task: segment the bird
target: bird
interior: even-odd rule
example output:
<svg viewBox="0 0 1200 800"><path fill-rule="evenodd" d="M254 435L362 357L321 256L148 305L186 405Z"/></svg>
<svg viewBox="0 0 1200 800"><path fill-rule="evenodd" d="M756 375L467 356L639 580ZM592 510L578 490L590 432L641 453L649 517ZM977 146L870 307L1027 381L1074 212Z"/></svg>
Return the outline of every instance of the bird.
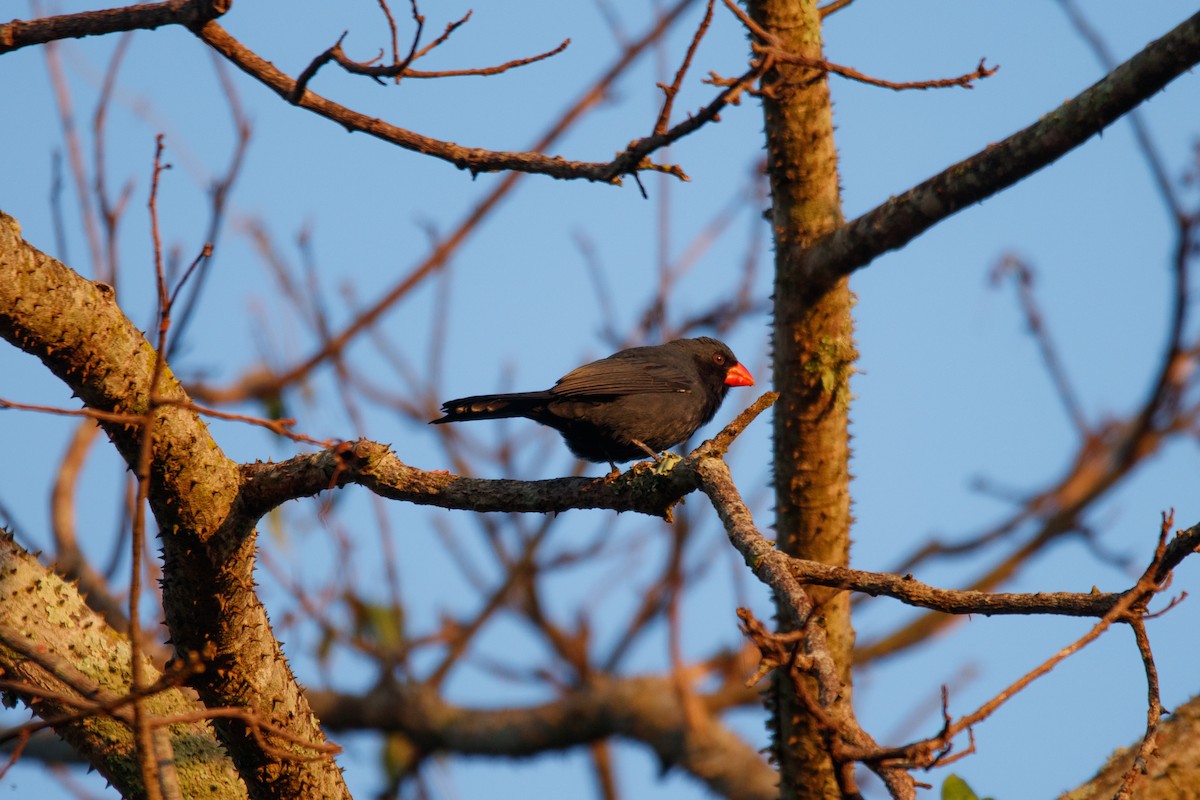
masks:
<svg viewBox="0 0 1200 800"><path fill-rule="evenodd" d="M754 378L725 344L711 337L676 339L661 345L628 348L584 365L563 376L549 389L542 391L477 395L447 401L440 407L444 416L430 422L436 424L482 419L527 418L557 430L576 457L596 463L608 462L616 473L616 464L648 455L657 462L660 453L685 440L713 418L731 386L754 386Z"/></svg>

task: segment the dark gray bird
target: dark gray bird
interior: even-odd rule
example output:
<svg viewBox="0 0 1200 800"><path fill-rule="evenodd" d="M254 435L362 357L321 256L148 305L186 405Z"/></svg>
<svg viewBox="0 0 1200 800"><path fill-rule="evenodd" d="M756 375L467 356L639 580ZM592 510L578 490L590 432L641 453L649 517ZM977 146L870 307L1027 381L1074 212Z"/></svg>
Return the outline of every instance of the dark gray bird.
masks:
<svg viewBox="0 0 1200 800"><path fill-rule="evenodd" d="M471 396L448 401L442 407L443 416L430 424L475 420L524 417L558 430L575 456L592 462L624 462L647 455L657 460L657 454L685 440L714 416L731 386L753 386L753 377L723 342L707 337L675 340L662 345L630 348L573 370L546 391Z"/></svg>

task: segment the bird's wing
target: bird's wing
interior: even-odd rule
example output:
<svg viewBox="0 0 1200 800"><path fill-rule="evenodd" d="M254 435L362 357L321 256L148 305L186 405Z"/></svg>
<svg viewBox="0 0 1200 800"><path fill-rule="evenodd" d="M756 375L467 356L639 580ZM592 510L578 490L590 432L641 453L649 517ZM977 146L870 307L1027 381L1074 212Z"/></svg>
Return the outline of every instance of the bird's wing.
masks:
<svg viewBox="0 0 1200 800"><path fill-rule="evenodd" d="M691 390L692 386L687 375L676 366L640 357L636 349L619 353L601 360L581 366L560 379L551 390L552 395L561 398L645 393L684 392Z"/></svg>

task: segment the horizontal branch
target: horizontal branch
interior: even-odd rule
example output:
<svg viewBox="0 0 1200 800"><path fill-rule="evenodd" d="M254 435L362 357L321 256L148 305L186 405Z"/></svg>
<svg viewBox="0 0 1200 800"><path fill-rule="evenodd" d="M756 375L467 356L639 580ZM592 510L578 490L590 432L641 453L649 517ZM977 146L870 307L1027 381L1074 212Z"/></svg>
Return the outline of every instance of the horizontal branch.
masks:
<svg viewBox="0 0 1200 800"><path fill-rule="evenodd" d="M985 149L824 236L800 253L795 275L824 275L829 281L848 275L884 253L901 247L943 219L1020 181L1096 135L1200 61L1200 12L1148 46L1091 87L1021 131Z"/></svg>
<svg viewBox="0 0 1200 800"><path fill-rule="evenodd" d="M1102 617L1120 600L1122 593L1047 592L1027 593L995 593L980 591L944 589L925 584L909 575L870 572L792 558L789 565L793 574L801 583L855 591L874 596L887 596L907 604L949 614L1016 615L1053 615L1083 617Z"/></svg>
<svg viewBox="0 0 1200 800"><path fill-rule="evenodd" d="M176 24L194 27L221 16L230 8L232 0L169 0L163 2L48 17L28 21L16 20L0 25L0 54L31 46L69 38L79 38L140 29L152 29L171 24Z"/></svg>
<svg viewBox="0 0 1200 800"><path fill-rule="evenodd" d="M549 702L527 708L471 709L450 705L428 686L391 683L360 697L312 690L308 694L324 725L331 730L371 730L400 732L425 753L445 752L512 757L533 756L619 736L641 742L653 749L664 766L678 766L705 783L719 797L741 800L764 800L777 797L777 773L756 750L709 715L687 717L671 677L609 678L597 677Z"/></svg>
<svg viewBox="0 0 1200 800"><path fill-rule="evenodd" d="M858 592L873 596L887 596L909 605L955 615L981 614L987 616L1010 615L1047 615L1102 618L1136 587L1122 592L1059 592L1007 593L937 588L917 580L910 575L871 572L789 557L779 551L753 527L752 519L735 523L743 533L738 546L758 576L778 593L776 571L786 569L799 584L816 585ZM1163 557L1155 565L1155 578L1159 583L1191 553L1200 551L1200 524L1177 533L1167 545Z"/></svg>
<svg viewBox="0 0 1200 800"><path fill-rule="evenodd" d="M620 185L622 175L645 171L660 171L684 177L679 168L651 163L645 158L648 148L629 149L611 162L592 162L570 161L561 157L534 152L498 151L468 147L422 135L350 109L309 90L297 91L297 82L235 39L214 20L192 29L199 37L245 73L262 83L287 101L325 117L352 131L359 131L407 149L444 160L473 173L507 171L543 174L557 179L578 179ZM689 125L661 143L655 142L654 147L661 147L691 131Z"/></svg>
<svg viewBox="0 0 1200 800"><path fill-rule="evenodd" d="M639 464L614 479L571 477L532 481L472 478L406 466L386 445L363 439L279 462L244 464L239 512L249 519L257 519L285 502L347 485L359 485L389 499L444 508L485 512L556 513L571 509L606 509L635 512L670 519L673 505L699 487L709 493L728 530L742 531L737 546L756 575L779 593L805 585L817 585L896 599L903 603L953 615L1049 615L1098 618L1109 612L1126 593L1066 592L1004 593L939 588L917 580L911 575L865 571L789 557L764 538L735 494L725 498L718 492L723 483L702 477L711 470L704 462L719 461L729 445L759 413L772 405L778 395L767 392L716 436L700 445L668 472L658 475L646 464ZM1199 525L1180 532L1169 544L1159 569L1165 575L1200 546ZM805 602L798 594L791 608L801 609ZM801 628L806 615L802 614L793 621Z"/></svg>
<svg viewBox="0 0 1200 800"><path fill-rule="evenodd" d="M253 519L290 500L311 496L332 488L358 484L383 497L419 505L474 511L556 513L570 509L607 509L632 511L667 518L673 505L697 486L693 473L681 464L664 476L653 475L641 464L615 479L572 477L533 481L471 478L438 471L426 471L405 464L385 445L367 440L358 440L277 463L258 463L243 465L244 482L241 498L243 512Z"/></svg>
<svg viewBox="0 0 1200 800"><path fill-rule="evenodd" d="M972 72L950 78L903 82L891 81L870 76L855 69L834 63L821 58L815 58L789 51L782 38L763 27L732 0L724 0L725 4L746 27L757 41L752 42L751 47L755 54L776 62L788 63L838 75L847 79L897 91L913 89L920 90L955 87L972 88L976 81L990 77L998 71L998 67L987 68L983 58Z"/></svg>
<svg viewBox="0 0 1200 800"><path fill-rule="evenodd" d="M516 68L529 65L552 57L564 51L570 44L571 39L566 39L553 49L531 56L512 60L490 67L468 68L434 71L416 70L403 63L397 64L365 64L351 60L345 54L340 41L328 51L333 59L348 72L375 78L396 77L407 79L433 79L451 77L488 77L498 75Z"/></svg>
<svg viewBox="0 0 1200 800"><path fill-rule="evenodd" d="M244 479L239 495L240 512L254 520L287 501L355 483L389 499L445 508L477 511L555 513L571 509L606 509L637 512L670 520L672 507L700 485L695 469L704 459L720 459L734 439L761 413L772 405L778 395L768 391L710 440L705 441L682 460L660 475L648 463L638 464L614 479L573 477L533 481L470 478L437 471L427 471L406 465L385 445L367 440L342 443L330 448L277 463L258 462L241 466Z"/></svg>

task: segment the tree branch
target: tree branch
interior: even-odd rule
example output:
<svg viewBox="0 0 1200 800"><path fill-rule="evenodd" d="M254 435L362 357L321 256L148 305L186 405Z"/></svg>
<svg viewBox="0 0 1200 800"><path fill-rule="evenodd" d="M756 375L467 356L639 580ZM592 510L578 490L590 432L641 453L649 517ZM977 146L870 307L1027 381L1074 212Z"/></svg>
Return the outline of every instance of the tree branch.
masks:
<svg viewBox="0 0 1200 800"><path fill-rule="evenodd" d="M670 677L606 678L599 676L544 705L519 709L467 709L448 704L427 686L388 684L360 697L324 692L310 692L310 698L325 724L334 730L382 730L404 734L425 753L451 752L465 754L525 757L593 742L615 735L647 743L665 766L678 766L705 783L717 796L740 800L763 800L778 797L775 770L751 747L706 713L698 726L689 725Z"/></svg>
<svg viewBox="0 0 1200 800"><path fill-rule="evenodd" d="M799 649L795 659L797 668L815 677L819 693L811 702L812 710L820 716L817 724L828 729L840 741L830 744L830 755L838 763L838 752L844 745L870 750L879 748L870 735L859 725L850 702L850 696L839 675L839 669L826 643L824 624L811 620L815 607L807 592L790 571L791 559L761 535L734 484L726 463L711 457L700 462L697 467L705 491L721 519L732 543L755 575L775 593L779 606L790 614L793 632L782 636L796 637ZM876 762L868 765L881 778L894 798L915 798L915 782L907 772L890 764Z"/></svg>
<svg viewBox="0 0 1200 800"><path fill-rule="evenodd" d="M164 2L48 17L29 21L16 20L0 25L0 55L31 45L37 45L68 38L79 38L140 29L152 29L171 24L176 24L194 27L221 16L229 10L233 0L170 0Z"/></svg>
<svg viewBox="0 0 1200 800"><path fill-rule="evenodd" d="M126 713L116 713L116 704L130 697L130 649L126 639L87 606L74 585L65 581L16 544L10 534L0 533L0 606L4 607L6 625L19 624L18 636L10 637L0 630L0 674L8 685L42 720L53 721L53 729L126 797L139 796L142 786L133 755L134 744ZM180 782L189 795L228 799L246 797L246 791L230 759L223 753L210 724L204 720L171 726L170 735ZM156 691L142 701L155 717L171 717L205 710L188 692L178 688ZM143 669L151 684L159 682L161 675L149 661L143 659ZM0 741L22 737L21 730L0 731Z"/></svg>
<svg viewBox="0 0 1200 800"><path fill-rule="evenodd" d="M580 162L535 152L497 151L467 147L429 137L396 126L353 110L307 90L297 96L297 82L239 42L213 20L192 30L204 41L244 72L267 86L286 100L336 122L351 131L360 131L410 150L444 160L473 173L504 171L538 173L561 179L579 179L619 185L623 175L645 170L666 172L682 176L677 167L658 165L648 161L648 154L691 132L696 125L678 125L671 136L639 140L638 147L628 149L611 162ZM730 94L727 90L719 97L724 98Z"/></svg>
<svg viewBox="0 0 1200 800"><path fill-rule="evenodd" d="M208 668L193 677L192 684L207 706L242 710L214 723L254 798L331 797L347 796L339 768L330 760L281 759L255 738L259 720L283 733L279 741L309 741L315 749L325 747L325 739L290 669L254 589L255 534L252 521L234 513L240 476L237 467L218 448L198 414L171 401L189 402L185 392L166 367L152 399L150 386L157 359L153 349L117 305L109 287L90 282L22 240L17 222L0 211L0 338L37 357L90 407L107 412L143 414L156 405L149 501L160 531L163 548L163 605L172 642L182 655L204 654ZM137 464L141 427L135 423L100 420L127 465Z"/></svg>
<svg viewBox="0 0 1200 800"><path fill-rule="evenodd" d="M824 236L798 252L800 274L826 276L813 284L821 287L864 266L883 253L900 248L943 219L1018 182L1090 139L1194 66L1200 59L1200 12L1148 46L1091 87L1021 131L987 148Z"/></svg>
<svg viewBox="0 0 1200 800"><path fill-rule="evenodd" d="M739 434L776 399L768 391L712 439L705 441L663 475L655 472L648 463L639 463L617 478L561 478L537 481L479 479L417 469L404 464L384 445L366 440L343 443L319 452L298 456L281 463L257 463L242 466L244 481L239 495L240 512L255 520L285 502L354 483L387 498L422 505L475 511L556 513L570 509L610 509L642 513L670 520L672 507L699 485L696 468L703 459L720 457Z"/></svg>

